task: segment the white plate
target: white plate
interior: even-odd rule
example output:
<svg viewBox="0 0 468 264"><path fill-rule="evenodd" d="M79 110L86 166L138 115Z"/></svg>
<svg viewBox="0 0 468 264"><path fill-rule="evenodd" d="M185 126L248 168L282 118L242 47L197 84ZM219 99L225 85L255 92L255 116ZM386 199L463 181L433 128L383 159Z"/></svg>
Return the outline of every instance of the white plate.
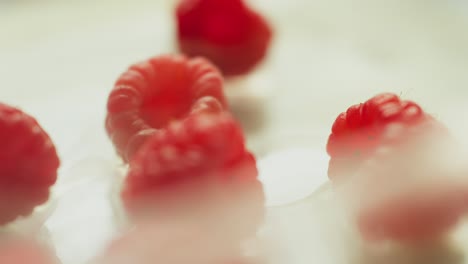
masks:
<svg viewBox="0 0 468 264"><path fill-rule="evenodd" d="M350 263L359 255L367 256L346 224L339 228L332 196L313 193L326 179L326 159L324 147L328 132L336 115L350 105L383 91L395 92L419 102L448 125L464 142L468 142L468 124L460 117L467 116L468 76L468 18L465 5L457 5L463 1L303 0L251 0L275 22L276 38L269 60L244 82L248 88L230 93L231 99L239 101L244 115L255 113L262 118L262 126L248 131L248 144L258 156L261 177L265 184L268 202L272 206L262 237L267 238L275 248L277 262L292 264L321 263ZM132 63L153 55L172 51L172 21L169 2L144 0L49 1L0 1L0 52L1 100L21 107L35 116L51 135L59 150L63 163L56 191L56 205L45 225L50 240L64 264L83 264L98 253L119 230L112 201L113 183L120 172L121 166L103 129L106 97L119 73ZM381 259L373 263L388 263ZM261 107L243 107L255 104Z"/></svg>

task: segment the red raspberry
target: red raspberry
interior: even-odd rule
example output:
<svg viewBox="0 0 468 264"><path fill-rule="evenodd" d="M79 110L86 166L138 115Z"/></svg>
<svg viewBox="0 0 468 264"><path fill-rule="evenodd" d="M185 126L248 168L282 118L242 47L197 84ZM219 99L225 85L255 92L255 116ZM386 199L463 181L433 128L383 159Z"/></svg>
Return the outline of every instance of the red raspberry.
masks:
<svg viewBox="0 0 468 264"><path fill-rule="evenodd" d="M270 27L263 17L251 9L241 0L181 0L177 8L176 12L178 27L178 41L180 50L184 53L190 56L203 56L214 62L221 70L225 76L243 75L253 69L266 55L272 38L272 31Z"/></svg>
<svg viewBox="0 0 468 264"><path fill-rule="evenodd" d="M178 219L195 222L212 227L219 226L226 232L233 232L233 235L250 235L262 220L264 199L262 186L257 178L258 174L255 159L245 148L243 135L239 126L227 112L222 114L209 114L193 115L182 121L171 124L168 128L155 135L139 150L130 164L130 170L124 184L122 195L125 206L133 216L141 217L154 216L160 221Z"/></svg>
<svg viewBox="0 0 468 264"><path fill-rule="evenodd" d="M358 227L363 236L370 240L393 240L413 243L423 240L429 240L441 237L456 226L459 221L468 211L468 168L464 159L456 160L458 146L452 145L454 142L442 134L423 135L430 128L423 127L418 139L397 148L385 147L385 150L378 150L372 159L366 162L358 172L354 179L354 185L350 191L356 201Z"/></svg>
<svg viewBox="0 0 468 264"><path fill-rule="evenodd" d="M209 63L205 60L200 58L188 59L183 56L168 56L155 57L132 66L118 79L113 90L108 98L106 124L106 129L116 148L119 155L128 160L144 141L159 129L164 129L171 121L183 119L190 115L201 111L218 112L227 107L222 88L222 78L219 72Z"/></svg>
<svg viewBox="0 0 468 264"><path fill-rule="evenodd" d="M374 207L365 208L359 212L357 221L360 232L366 239L371 241L390 240L414 243L438 239L446 234L454 228L460 220L467 212L468 194L468 190L467 186L456 186L452 184L447 184L431 188L427 190L423 188L419 191L412 191L397 193L392 197L380 203Z"/></svg>
<svg viewBox="0 0 468 264"><path fill-rule="evenodd" d="M54 256L44 248L33 242L24 240L14 239L3 239L0 243L0 263L9 264L58 264L59 262L55 256Z"/></svg>
<svg viewBox="0 0 468 264"><path fill-rule="evenodd" d="M5 224L16 219L17 217L30 215L35 207L47 201L49 197L49 188L55 183L57 176L57 170L59 166L59 159L57 155L56 150L50 138L33 117L30 116L20 110L4 104L0 104L0 139L1 143L0 154L0 224Z"/></svg>
<svg viewBox="0 0 468 264"><path fill-rule="evenodd" d="M385 93L376 96L363 103L351 106L347 111L340 114L335 121L332 128L332 132L328 140L327 147L327 151L331 157L329 167L329 176L333 181L347 174L352 174L361 164L365 160L371 157L378 147L387 144L396 144L407 141L406 133L394 130L404 130L408 128L419 124L423 121L432 118L423 112L420 106L413 102L400 99L396 94Z"/></svg>
<svg viewBox="0 0 468 264"><path fill-rule="evenodd" d="M351 202L351 208L355 211L359 230L366 239L375 240L392 240L406 242L415 242L437 238L445 234L454 227L459 220L468 211L468 186L467 182L468 168L460 165L467 161L458 162L454 157L462 157L454 141L444 126L425 113L415 103L401 100L394 94L381 94L362 104L350 107L347 112L340 115L335 122L328 143L328 152L331 157L329 168L329 177L340 185L336 188L345 194L345 201Z"/></svg>

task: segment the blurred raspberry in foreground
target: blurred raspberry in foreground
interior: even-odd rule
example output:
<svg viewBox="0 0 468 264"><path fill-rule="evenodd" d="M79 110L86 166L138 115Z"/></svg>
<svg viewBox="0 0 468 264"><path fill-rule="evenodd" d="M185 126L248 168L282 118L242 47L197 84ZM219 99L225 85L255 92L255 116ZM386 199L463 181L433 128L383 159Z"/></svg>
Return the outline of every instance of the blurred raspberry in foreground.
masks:
<svg viewBox="0 0 468 264"><path fill-rule="evenodd" d="M258 264L259 262L253 261L250 257L248 258L241 253L240 245L233 243L217 233L209 229L201 229L193 225L181 225L175 224L159 225L152 223L139 224L133 229L123 235L112 243L103 256L98 259L97 263L102 264L152 264L156 263L173 264Z"/></svg>
<svg viewBox="0 0 468 264"><path fill-rule="evenodd" d="M414 103L408 103L390 94L375 97L363 104L351 108L336 120L328 146L331 157L330 170L336 189L352 212L356 220L360 232L365 239L374 241L387 240L412 243L437 239L446 235L468 211L468 163L463 151L444 126L425 113ZM351 155L356 149L360 151L358 155Z"/></svg>
<svg viewBox="0 0 468 264"><path fill-rule="evenodd" d="M273 33L267 21L259 14L247 6L243 0L181 0L177 7L176 14L178 30L178 42L180 50L189 56L202 56L208 58L222 71L225 76L232 76L246 74L261 62L266 56L268 52Z"/></svg>
<svg viewBox="0 0 468 264"><path fill-rule="evenodd" d="M160 223L178 221L189 223L195 223L203 228L209 227L215 232L219 232L235 240L254 235L264 216L264 195L262 185L257 178L258 174L255 157L245 148L244 137L239 125L229 113L193 115L182 121L175 121L170 126L153 137L139 150L130 164L130 168L123 187L122 198L125 206L131 216L135 219L150 218Z"/></svg>
<svg viewBox="0 0 468 264"><path fill-rule="evenodd" d="M392 150L385 147L381 148L372 159L365 163L358 172L354 182L349 184L348 188L352 191L358 211L358 221L360 230L366 238L373 240L384 240L388 239L409 242L414 242L437 239L445 235L456 226L463 216L468 213L468 161L455 141L446 134L428 134L426 130L412 140L412 143Z"/></svg>
<svg viewBox="0 0 468 264"><path fill-rule="evenodd" d="M0 239L0 263L5 264L58 264L60 263L57 258L53 255L45 248L39 245L32 241L20 239L14 239L6 238L4 239Z"/></svg>

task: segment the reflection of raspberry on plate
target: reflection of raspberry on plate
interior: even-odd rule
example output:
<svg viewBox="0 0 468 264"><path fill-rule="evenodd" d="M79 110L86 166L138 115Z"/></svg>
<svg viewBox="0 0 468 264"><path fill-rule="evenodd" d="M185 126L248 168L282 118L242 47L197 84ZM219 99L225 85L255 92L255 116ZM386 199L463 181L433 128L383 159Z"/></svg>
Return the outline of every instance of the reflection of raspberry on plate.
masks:
<svg viewBox="0 0 468 264"><path fill-rule="evenodd" d="M133 217L146 216L156 217L159 221L178 219L197 222L214 227L221 225L225 232L246 233L253 233L261 220L264 212L263 207L264 199L262 186L257 178L257 171L255 157L245 149L243 134L239 126L227 112L222 114L208 114L192 115L184 120L172 123L168 128L155 135L139 150L130 163L130 170L125 181L122 196L125 206Z"/></svg>
<svg viewBox="0 0 468 264"><path fill-rule="evenodd" d="M54 256L44 248L33 242L25 240L15 239L5 239L0 242L0 263L5 264L58 264L59 262L55 256Z"/></svg>
<svg viewBox="0 0 468 264"><path fill-rule="evenodd" d="M455 226L468 209L468 171L455 143L444 126L425 113L415 103L402 100L393 94L384 94L375 97L362 104L353 106L339 116L335 122L328 144L328 151L330 155L329 176L345 199L355 212L359 230L364 238L371 240L391 240L409 242L434 239L443 236Z"/></svg>
<svg viewBox="0 0 468 264"><path fill-rule="evenodd" d="M181 0L176 11L178 30L178 38L179 46L182 52L190 56L203 56L214 62L226 76L240 75L248 72L254 68L267 54L272 36L272 30L264 18L260 15L251 9L241 0Z"/></svg>
<svg viewBox="0 0 468 264"><path fill-rule="evenodd" d="M19 110L10 106L0 103L0 142L1 146L0 151L0 224L5 224L16 219L17 217L30 215L35 207L46 202L49 197L49 189L56 181L59 162L55 147L47 134L40 126L34 118Z"/></svg>
<svg viewBox="0 0 468 264"><path fill-rule="evenodd" d="M106 129L116 148L119 155L128 160L144 141L158 130L167 127L172 121L183 119L190 115L201 111L210 112L218 112L226 107L222 86L222 78L219 72L209 63L205 60L200 58L188 59L183 56L172 56L168 55L155 57L134 65L121 75L109 97L107 106Z"/></svg>

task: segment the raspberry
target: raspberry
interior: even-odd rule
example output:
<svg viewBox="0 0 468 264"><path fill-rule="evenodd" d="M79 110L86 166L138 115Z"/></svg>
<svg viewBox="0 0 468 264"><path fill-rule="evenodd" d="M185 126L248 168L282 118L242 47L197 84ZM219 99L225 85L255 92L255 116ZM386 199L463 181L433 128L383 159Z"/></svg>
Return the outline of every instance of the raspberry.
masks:
<svg viewBox="0 0 468 264"><path fill-rule="evenodd" d="M18 239L3 239L0 243L0 263L23 264L59 264L58 260L49 252L44 248L31 241L22 240Z"/></svg>
<svg viewBox="0 0 468 264"><path fill-rule="evenodd" d="M245 149L243 133L229 113L193 115L182 121L175 122L166 129L153 136L135 155L130 164L130 169L125 182L122 197L125 205L132 216L141 217L156 216L160 221L178 219L184 219L213 227L218 226L227 231L242 235L250 235L262 220L264 199L262 186L257 178L258 173L254 156Z"/></svg>
<svg viewBox="0 0 468 264"><path fill-rule="evenodd" d="M466 186L462 188L451 185L446 186L442 186L419 192L406 192L398 194L375 207L367 208L359 213L357 222L360 231L366 239L373 241L388 240L401 241L411 243L436 239L441 237L454 228L467 211L468 193Z"/></svg>
<svg viewBox="0 0 468 264"><path fill-rule="evenodd" d="M327 147L330 155L329 176L332 181L339 184L338 188L354 210L359 231L367 240L390 240L413 243L438 238L454 228L462 216L468 212L468 185L466 181L468 169L464 160L460 162L456 159L465 156L460 153L457 145L444 126L427 114L415 103L403 100L392 94L381 94L362 104L353 106L339 116L334 123Z"/></svg>
<svg viewBox="0 0 468 264"><path fill-rule="evenodd" d="M370 158L378 147L387 144L399 144L408 140L404 130L432 118L424 113L420 106L413 102L400 99L396 94L385 93L376 96L363 103L351 106L347 111L340 114L335 121L332 128L332 132L328 140L327 147L327 151L331 157L329 167L329 176L332 180L336 180L347 174L353 173L366 159Z"/></svg>
<svg viewBox="0 0 468 264"><path fill-rule="evenodd" d="M445 235L456 226L459 221L468 211L468 186L467 182L468 170L466 164L459 166L454 157L448 154L458 155L453 141L441 138L441 134L433 134L428 137L422 136L403 147L395 148L386 147L385 151L379 150L377 154L360 169L355 179L355 185L351 191L353 195L358 197L357 203L357 220L359 229L365 238L372 240L393 240L413 243L418 241L435 239Z"/></svg>
<svg viewBox="0 0 468 264"><path fill-rule="evenodd" d="M272 37L272 30L264 18L254 11L249 8L242 0L181 0L177 8L176 13L178 29L178 41L180 50L184 53L190 56L202 56L208 58L218 66L225 76L232 76L245 74L253 69L267 54Z"/></svg>
<svg viewBox="0 0 468 264"><path fill-rule="evenodd" d="M192 114L200 112L218 112L226 108L226 103L222 89L222 78L219 72L209 63L205 60L200 58L188 59L183 56L173 56L167 55L150 58L146 61L131 66L117 81L113 90L108 98L106 124L106 129L116 148L118 153L124 160L128 161L146 139L175 120L183 119Z"/></svg>
<svg viewBox="0 0 468 264"><path fill-rule="evenodd" d="M0 154L0 224L5 224L14 220L20 216L26 216L32 213L33 209L37 206L47 201L49 197L49 188L55 183L57 176L57 171L60 162L53 144L46 132L42 129L35 119L20 110L4 104L0 104L0 139L1 143Z"/></svg>

